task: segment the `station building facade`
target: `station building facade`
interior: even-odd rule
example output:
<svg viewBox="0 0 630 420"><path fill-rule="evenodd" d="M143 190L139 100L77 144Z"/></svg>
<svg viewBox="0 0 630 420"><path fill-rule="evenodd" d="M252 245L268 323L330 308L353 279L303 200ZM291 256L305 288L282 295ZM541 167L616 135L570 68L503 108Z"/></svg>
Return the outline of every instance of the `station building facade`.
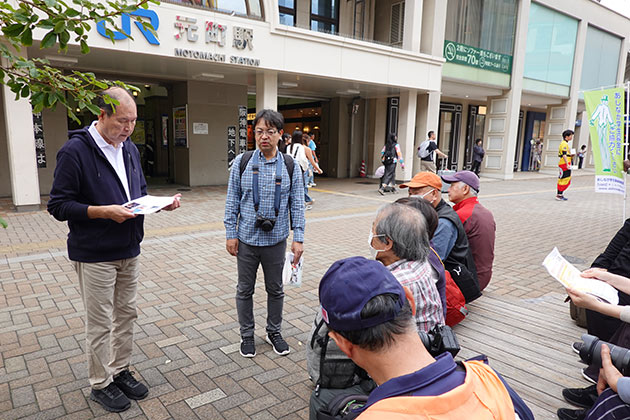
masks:
<svg viewBox="0 0 630 420"><path fill-rule="evenodd" d="M27 50L28 56L46 58L56 67L93 72L101 78L122 80L137 86L138 120L133 138L141 152L149 182L169 182L192 186L226 184L229 164L235 153L254 147L250 123L257 110L270 107L284 113L288 133L296 129L314 133L322 166L328 177L357 177L364 161L370 174L380 165L380 153L388 132L396 133L407 165L398 169L397 179L408 180L419 168L416 150L430 129L437 132L439 147L450 156L445 165L452 169L470 168L474 138L482 138L487 152L481 174L509 180L515 171L529 169L532 139L544 139L543 167L555 167L561 131L576 127L576 144L587 144L588 129L581 130L584 108L581 91L623 82L630 35L630 20L590 0L278 0L168 0L135 13L154 26L156 37L128 16L120 17L124 33L116 33L114 44L106 35L104 27L96 24L89 36L90 54L83 56L75 45L63 56L55 50L40 50L37 44ZM0 164L0 196L11 196L18 211L36 208L51 188L56 153L67 139L67 131L90 123L94 115L80 113L81 125L70 119L62 107L34 116L28 100L16 100L9 90L3 87L0 118Z"/></svg>

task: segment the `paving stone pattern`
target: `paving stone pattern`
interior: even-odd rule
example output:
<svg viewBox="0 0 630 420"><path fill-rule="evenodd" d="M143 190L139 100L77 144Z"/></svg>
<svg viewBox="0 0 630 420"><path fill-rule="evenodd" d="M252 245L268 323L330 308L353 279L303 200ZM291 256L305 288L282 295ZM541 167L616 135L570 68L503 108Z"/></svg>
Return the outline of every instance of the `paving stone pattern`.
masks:
<svg viewBox="0 0 630 420"><path fill-rule="evenodd" d="M377 207L407 194L379 196L376 181L369 185L359 180L318 180L318 187L311 191L316 204L307 214L304 285L286 290L283 333L293 351L286 357L277 356L264 340L266 297L262 280L256 285L255 304L257 357L245 360L238 353L239 332L235 306L236 262L226 251L222 220L226 187L195 188L183 193L182 208L174 212L164 212L146 217L146 235L142 250L138 304L139 310L132 366L151 389L149 397L121 415L108 413L90 399L84 348L83 307L73 266L66 257L65 242L68 226L53 219L44 209L29 213L14 213L8 199L0 200L0 212L10 224L9 229L0 231L0 419L104 418L145 419L308 419L308 398L313 387L306 373L305 345L317 305L317 282L334 260L353 255L368 256L367 237ZM553 246L587 266L622 224L623 197L593 193L593 174L585 171L567 191L568 202L554 201L555 178L541 174L521 175L509 182L482 178L481 202L494 213L497 224L496 258L493 277L487 295L531 299L557 295L563 289L546 274L540 263ZM171 195L177 188L151 189L155 195Z"/></svg>

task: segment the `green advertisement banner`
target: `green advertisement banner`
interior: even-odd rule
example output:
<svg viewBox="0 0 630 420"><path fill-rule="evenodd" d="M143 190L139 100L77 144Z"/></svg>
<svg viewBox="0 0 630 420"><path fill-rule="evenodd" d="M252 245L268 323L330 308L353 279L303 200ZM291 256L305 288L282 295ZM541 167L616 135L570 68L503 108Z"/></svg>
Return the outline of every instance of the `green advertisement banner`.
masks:
<svg viewBox="0 0 630 420"><path fill-rule="evenodd" d="M623 88L610 89L584 92L585 102L594 163L596 172L596 192L604 192L624 194L625 190L625 180L623 172L623 162L625 154L623 141L624 119L625 109Z"/></svg>
<svg viewBox="0 0 630 420"><path fill-rule="evenodd" d="M502 73L511 74L512 64L512 56L478 48L452 41L445 40L444 45L444 49L443 54L446 61L454 63Z"/></svg>

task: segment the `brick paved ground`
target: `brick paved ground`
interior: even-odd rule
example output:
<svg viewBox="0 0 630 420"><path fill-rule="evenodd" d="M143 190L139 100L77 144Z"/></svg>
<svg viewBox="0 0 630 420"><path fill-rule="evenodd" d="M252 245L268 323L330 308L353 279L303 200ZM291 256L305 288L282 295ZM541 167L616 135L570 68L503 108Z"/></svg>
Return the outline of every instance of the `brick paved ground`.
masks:
<svg viewBox="0 0 630 420"><path fill-rule="evenodd" d="M0 211L10 224L9 230L0 230L0 419L34 418L41 419L57 418L240 419L306 419L311 384L307 377L304 346L317 304L317 281L334 260L351 255L368 255L367 238L375 210L381 205L403 195L380 197L372 180L318 180L318 188L313 191L314 209L307 213L304 285L286 291L283 332L293 351L286 357L276 356L263 338L266 312L264 286L257 285L255 300L257 357L245 360L238 353L238 326L234 302L236 270L235 260L226 253L222 222L225 187L194 188L183 193L182 209L171 213L164 212L147 217L138 303L139 313L133 365L152 390L149 397L121 415L110 415L86 397L89 393L83 349L84 337L83 309L74 272L65 252L66 225L51 218L45 211L22 214L13 213L8 200L0 200ZM504 296L527 302L540 298L559 302L563 297L561 287L545 273L540 264L545 255L556 245L582 269L601 251L622 223L622 197L593 193L593 175L586 173L575 177L565 202L554 201L555 178L541 174L521 175L513 181L482 180L482 201L495 215L498 233L494 277L487 291L488 298ZM564 383L581 386L576 363L575 376ZM150 191L162 195L175 193L174 187ZM466 337L479 333L466 331L465 323L460 328ZM551 311L549 317L563 317L562 311ZM465 348L466 355L486 349ZM521 321L515 320L510 328L518 329ZM523 393L529 395L526 385L520 384Z"/></svg>

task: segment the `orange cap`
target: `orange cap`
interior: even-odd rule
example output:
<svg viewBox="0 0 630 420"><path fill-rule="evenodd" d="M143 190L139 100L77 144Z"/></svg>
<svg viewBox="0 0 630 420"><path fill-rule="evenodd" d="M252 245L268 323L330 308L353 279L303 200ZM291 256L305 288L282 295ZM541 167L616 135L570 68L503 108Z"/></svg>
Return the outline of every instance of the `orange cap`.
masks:
<svg viewBox="0 0 630 420"><path fill-rule="evenodd" d="M442 186L442 182L439 176L431 172L419 172L409 181L399 186L401 188L418 188L422 187L429 186L436 189L441 190Z"/></svg>

